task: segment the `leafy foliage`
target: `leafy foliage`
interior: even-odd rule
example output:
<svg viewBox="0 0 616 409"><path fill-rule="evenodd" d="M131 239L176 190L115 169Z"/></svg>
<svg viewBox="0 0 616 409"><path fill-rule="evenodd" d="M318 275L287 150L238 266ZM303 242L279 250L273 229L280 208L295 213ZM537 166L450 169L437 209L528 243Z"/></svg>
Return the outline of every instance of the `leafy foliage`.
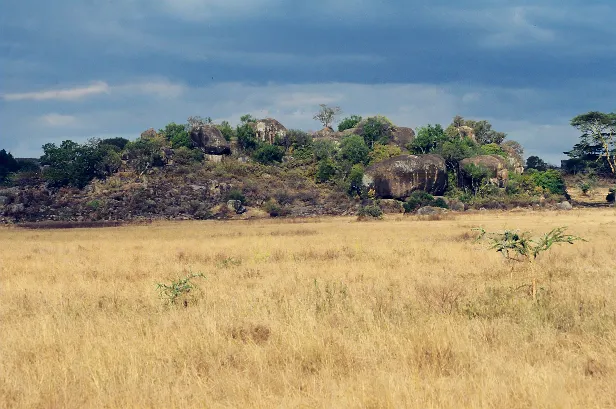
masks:
<svg viewBox="0 0 616 409"><path fill-rule="evenodd" d="M391 141L395 127L390 120L383 116L375 116L364 119L361 123L361 134L367 146L371 149L373 148L375 143L380 143L384 145L388 144Z"/></svg>
<svg viewBox="0 0 616 409"><path fill-rule="evenodd" d="M384 145L377 143L369 153L369 164L371 165L402 154L402 151L400 147L395 145Z"/></svg>
<svg viewBox="0 0 616 409"><path fill-rule="evenodd" d="M337 153L337 149L335 145L332 141L326 140L318 140L313 143L312 148L315 160L319 161L330 158L334 157Z"/></svg>
<svg viewBox="0 0 616 409"><path fill-rule="evenodd" d="M350 196L354 196L356 195L361 197L363 189L363 185L364 167L360 164L354 164L351 169L349 175L347 179L348 183L348 189L347 191Z"/></svg>
<svg viewBox="0 0 616 409"><path fill-rule="evenodd" d="M309 147L312 143L312 137L308 133L301 130L295 129L289 129L283 137L276 136L275 144L284 147L286 151L300 149Z"/></svg>
<svg viewBox="0 0 616 409"><path fill-rule="evenodd" d="M193 147L192 141L188 132L185 125L176 124L172 122L166 125L166 127L159 132L165 139L171 143L171 145L174 149L182 147L185 147L189 149Z"/></svg>
<svg viewBox="0 0 616 409"><path fill-rule="evenodd" d="M604 161L608 166L612 174L616 174L616 113L605 113L594 111L574 117L571 121L571 125L583 133L580 138L580 144L576 145L578 152L565 152L572 157L596 157L595 161Z"/></svg>
<svg viewBox="0 0 616 409"><path fill-rule="evenodd" d="M537 156L528 156L526 163L526 168L529 169L534 169L540 171L544 171L548 169L548 164L543 160Z"/></svg>
<svg viewBox="0 0 616 409"><path fill-rule="evenodd" d="M244 123L242 125L238 125L236 129L236 133L238 145L242 150L247 151L253 151L258 147L259 143L256 134L255 130L250 126L248 122L241 121Z"/></svg>
<svg viewBox="0 0 616 409"><path fill-rule="evenodd" d="M315 178L317 183L323 183L328 181L332 179L335 175L337 170L336 165L331 158L322 158L318 163L317 170Z"/></svg>
<svg viewBox="0 0 616 409"><path fill-rule="evenodd" d="M125 152L130 164L139 172L143 173L154 167L162 167L165 163L161 150L165 144L165 141L159 138L138 138L137 140L129 143L125 148Z"/></svg>
<svg viewBox="0 0 616 409"><path fill-rule="evenodd" d="M179 301L183 301L184 308L188 306L189 302L192 298L194 291L200 289L191 281L195 278L205 278L204 274L201 273L197 274L192 274L186 277L172 281L168 284L162 283L158 283L156 287L159 293L160 298L170 305L177 305Z"/></svg>
<svg viewBox="0 0 616 409"><path fill-rule="evenodd" d="M416 154L425 154L433 152L440 148L443 144L449 140L449 138L440 124L433 125L429 124L427 126L419 127L415 138L409 145L409 150Z"/></svg>
<svg viewBox="0 0 616 409"><path fill-rule="evenodd" d="M362 121L362 117L357 115L353 115L345 118L339 123L338 127L338 131L341 132L345 131L345 130L354 128Z"/></svg>
<svg viewBox="0 0 616 409"><path fill-rule="evenodd" d="M501 233L487 233L483 228L476 228L472 230L480 231L476 241L479 241L487 237L491 244L489 248L501 253L508 260L519 260L533 261L542 253L548 251L554 244L563 243L574 244L575 241L587 241L579 237L565 234L566 227L558 227L536 239L532 239L529 232L522 232L507 230Z"/></svg>
<svg viewBox="0 0 616 409"><path fill-rule="evenodd" d="M424 191L415 191L411 193L411 194L403 205L405 213L411 213L417 210L422 207L427 206L439 207L444 208L449 208L445 201L441 198L436 199L430 194Z"/></svg>
<svg viewBox="0 0 616 409"><path fill-rule="evenodd" d="M365 143L363 138L358 135L351 135L346 137L341 141L340 146L340 155L342 159L351 163L352 164L366 164L368 161L369 148Z"/></svg>
<svg viewBox="0 0 616 409"><path fill-rule="evenodd" d="M119 169L121 162L117 149L109 145L101 144L100 140L93 139L86 143L81 144L68 140L64 141L58 146L52 143L43 145L44 154L41 158L41 164L47 166L43 175L50 185L55 187L72 186L82 189L94 178L103 178L113 173Z"/></svg>
<svg viewBox="0 0 616 409"><path fill-rule="evenodd" d="M226 141L230 141L236 138L236 132L231 126L228 121L222 121L221 124L215 126L219 129Z"/></svg>
<svg viewBox="0 0 616 409"><path fill-rule="evenodd" d="M261 144L252 155L253 159L262 164L268 165L277 162L281 162L284 156L284 151L281 147L273 145L265 144Z"/></svg>
<svg viewBox="0 0 616 409"><path fill-rule="evenodd" d="M372 204L361 206L358 211L358 217L360 220L369 217L377 219L383 219L383 212L381 208L377 204L373 203Z"/></svg>
<svg viewBox="0 0 616 409"><path fill-rule="evenodd" d="M0 152L0 184L4 183L7 179L10 173L17 172L20 168L19 164L15 158L13 157L11 153L6 151L3 148Z"/></svg>
<svg viewBox="0 0 616 409"><path fill-rule="evenodd" d="M487 168L470 163L465 166L463 170L465 175L470 181L471 188L475 196L483 185L484 186L488 181L490 176L490 172Z"/></svg>
<svg viewBox="0 0 616 409"><path fill-rule="evenodd" d="M535 171L528 172L535 185L544 189L548 191L553 194L566 195L566 186L564 180L560 171L553 169L549 169L543 172Z"/></svg>

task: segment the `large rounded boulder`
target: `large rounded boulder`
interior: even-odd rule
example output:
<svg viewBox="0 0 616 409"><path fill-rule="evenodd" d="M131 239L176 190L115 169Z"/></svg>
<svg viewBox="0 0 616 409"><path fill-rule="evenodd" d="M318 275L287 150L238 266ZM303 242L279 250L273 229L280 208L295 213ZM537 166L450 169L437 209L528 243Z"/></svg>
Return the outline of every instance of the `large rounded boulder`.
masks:
<svg viewBox="0 0 616 409"><path fill-rule="evenodd" d="M393 133L391 143L398 146L403 149L407 149L407 147L415 138L415 133L413 129L408 127L396 127Z"/></svg>
<svg viewBox="0 0 616 409"><path fill-rule="evenodd" d="M363 185L374 189L379 198L405 199L414 191L421 190L439 196L445 192L447 181L446 163L442 156L428 154L426 155L400 155L375 164L367 168L364 173Z"/></svg>
<svg viewBox="0 0 616 409"><path fill-rule="evenodd" d="M480 155L473 157L464 159L460 162L460 166L463 175L466 175L465 168L471 164L480 167L487 169L489 173L490 181L493 184L500 187L505 187L509 178L508 164L509 164L507 159L498 155Z"/></svg>
<svg viewBox="0 0 616 409"><path fill-rule="evenodd" d="M264 119L258 120L255 122L251 122L250 125L254 130L259 141L271 144L273 144L276 138L283 138L286 134L287 128L283 126L280 122L275 119L271 118L266 118Z"/></svg>
<svg viewBox="0 0 616 409"><path fill-rule="evenodd" d="M194 145L202 150L207 154L212 155L226 155L231 153L229 142L227 142L219 129L212 125L203 125L195 127L191 130L190 135L192 141Z"/></svg>

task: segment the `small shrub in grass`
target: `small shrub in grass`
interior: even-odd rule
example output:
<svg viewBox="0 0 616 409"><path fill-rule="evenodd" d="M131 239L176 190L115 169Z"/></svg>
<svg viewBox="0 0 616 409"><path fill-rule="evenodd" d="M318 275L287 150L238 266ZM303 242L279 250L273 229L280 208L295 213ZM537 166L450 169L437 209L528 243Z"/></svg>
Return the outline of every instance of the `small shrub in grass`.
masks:
<svg viewBox="0 0 616 409"><path fill-rule="evenodd" d="M366 218L382 219L383 215L383 211L378 205L373 203L365 206L361 206L358 211L358 219L361 220L368 219Z"/></svg>
<svg viewBox="0 0 616 409"><path fill-rule="evenodd" d="M422 207L427 206L437 207L444 208L448 208L448 206L444 199L440 198L435 199L432 195L426 192L422 191L416 191L411 193L407 200L403 205L405 213L410 213L415 211Z"/></svg>
<svg viewBox="0 0 616 409"><path fill-rule="evenodd" d="M157 283L157 288L160 298L164 300L169 305L182 305L186 307L195 300L195 293L199 291L199 288L191 281L195 278L205 278L204 274L200 273L198 274L192 274L186 277L177 279L168 284L162 283Z"/></svg>

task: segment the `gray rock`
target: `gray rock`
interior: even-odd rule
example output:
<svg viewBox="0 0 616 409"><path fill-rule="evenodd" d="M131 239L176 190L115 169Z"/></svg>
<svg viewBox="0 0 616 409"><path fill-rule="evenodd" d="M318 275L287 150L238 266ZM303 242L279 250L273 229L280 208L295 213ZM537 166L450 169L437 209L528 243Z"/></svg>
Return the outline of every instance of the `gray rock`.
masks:
<svg viewBox="0 0 616 409"><path fill-rule="evenodd" d="M239 200L231 200L227 201L227 206L228 210L236 213L237 214L241 214L246 212L246 208L243 206L241 201Z"/></svg>
<svg viewBox="0 0 616 409"><path fill-rule="evenodd" d="M505 187L509 178L508 163L506 159L498 155L480 155L474 157L463 159L460 163L460 168L465 178L464 182L467 184L470 183L469 177L464 170L467 165L473 165L487 169L490 173L490 183L499 187Z"/></svg>
<svg viewBox="0 0 616 409"><path fill-rule="evenodd" d="M450 210L455 211L465 211L465 205L463 202L456 200L450 200L448 204Z"/></svg>
<svg viewBox="0 0 616 409"><path fill-rule="evenodd" d="M0 196L0 206L4 206L8 201L10 199L6 196Z"/></svg>
<svg viewBox="0 0 616 409"><path fill-rule="evenodd" d="M420 215L430 215L441 214L446 212L446 209L440 208L441 207L424 206L417 210L417 214Z"/></svg>
<svg viewBox="0 0 616 409"><path fill-rule="evenodd" d="M386 198L403 199L409 196L413 191L422 190L438 197L444 193L447 182L447 177L445 160L441 156L428 154L430 155L400 155L372 165L365 170L363 184L369 188L373 188L380 198Z"/></svg>
<svg viewBox="0 0 616 409"><path fill-rule="evenodd" d="M568 211L573 209L573 207L568 201L564 201L562 202L561 202L556 205L557 209L562 210Z"/></svg>
<svg viewBox="0 0 616 409"><path fill-rule="evenodd" d="M190 135L193 144L209 155L227 155L231 153L230 145L229 142L224 139L224 137L219 129L212 125L201 125L191 130Z"/></svg>

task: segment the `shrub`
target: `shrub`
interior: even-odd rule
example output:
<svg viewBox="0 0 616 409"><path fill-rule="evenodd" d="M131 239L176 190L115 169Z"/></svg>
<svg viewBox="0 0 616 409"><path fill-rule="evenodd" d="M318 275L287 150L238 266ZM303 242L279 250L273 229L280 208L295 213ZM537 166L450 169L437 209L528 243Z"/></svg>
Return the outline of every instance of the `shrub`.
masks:
<svg viewBox="0 0 616 409"><path fill-rule="evenodd" d="M365 119L361 124L361 135L364 139L365 142L368 147L372 148L376 142L385 145L389 143L393 136L393 132L395 128L391 121L387 118L383 116L376 116Z"/></svg>
<svg viewBox="0 0 616 409"><path fill-rule="evenodd" d="M331 158L335 155L337 150L335 145L332 141L324 140L318 140L313 143L312 148L314 155L315 161L320 161L324 159Z"/></svg>
<svg viewBox="0 0 616 409"><path fill-rule="evenodd" d="M242 191L238 189L232 189L227 193L226 198L226 200L236 200L242 202L243 204L246 203L246 198Z"/></svg>
<svg viewBox="0 0 616 409"><path fill-rule="evenodd" d="M173 158L174 163L184 166L199 162L203 159L203 153L199 150L194 149L190 149L184 146L180 146L182 147L175 149L174 153Z"/></svg>
<svg viewBox="0 0 616 409"><path fill-rule="evenodd" d="M256 134L253 128L247 123L243 123L242 125L238 125L236 129L236 133L238 144L240 148L246 151L251 151L256 149L259 145Z"/></svg>
<svg viewBox="0 0 616 409"><path fill-rule="evenodd" d="M312 137L306 132L301 130L293 129L289 129L283 137L276 136L275 144L284 147L286 151L290 149L294 150L305 148L312 144Z"/></svg>
<svg viewBox="0 0 616 409"><path fill-rule="evenodd" d="M193 274L184 278L173 281L170 284L158 283L157 288L160 298L170 305L177 305L179 301L182 301L183 306L187 307L190 301L191 303L194 299L194 292L200 289L191 281L195 278L204 278L204 274Z"/></svg>
<svg viewBox="0 0 616 409"><path fill-rule="evenodd" d="M433 125L429 124L427 126L418 128L416 137L413 141L409 143L408 148L411 152L418 154L427 154L441 147L448 139L447 135L440 124Z"/></svg>
<svg viewBox="0 0 616 409"><path fill-rule="evenodd" d="M189 134L186 129L186 126L178 124L172 122L166 125L164 129L160 130L160 134L168 141L170 142L172 147L175 148L185 147L190 149L193 145Z"/></svg>
<svg viewBox="0 0 616 409"><path fill-rule="evenodd" d="M482 186L486 185L490 175L490 171L483 166L479 166L472 163L466 165L463 169L466 177L470 180L471 189L475 195L478 193Z"/></svg>
<svg viewBox="0 0 616 409"><path fill-rule="evenodd" d="M316 183L323 183L331 180L336 173L336 168L335 164L332 160L328 158L323 158L325 159L320 160L318 164L316 176Z"/></svg>
<svg viewBox="0 0 616 409"><path fill-rule="evenodd" d="M284 150L280 147L273 145L263 144L252 155L253 159L262 164L268 165L277 162L281 162L284 155Z"/></svg>
<svg viewBox="0 0 616 409"><path fill-rule="evenodd" d="M411 193L411 194L403 205L405 213L409 213L413 212L422 207L427 206L439 207L444 208L448 208L448 206L444 199L440 198L436 199L430 194L426 192L422 191L415 191Z"/></svg>
<svg viewBox="0 0 616 409"><path fill-rule="evenodd" d="M338 132L342 132L348 129L354 128L361 122L362 118L362 117L357 115L353 115L345 118L339 123L338 128Z"/></svg>
<svg viewBox="0 0 616 409"><path fill-rule="evenodd" d="M383 217L383 212L381 208L376 204L369 204L371 205L361 206L360 207L357 215L360 220L369 217L380 219Z"/></svg>
<svg viewBox="0 0 616 409"><path fill-rule="evenodd" d="M508 155L507 153L502 147L495 143L488 143L490 144L482 145L480 148L481 154L488 155L496 155L504 157L507 157Z"/></svg>
<svg viewBox="0 0 616 409"><path fill-rule="evenodd" d="M230 125L228 121L222 121L220 125L216 125L216 129L217 127L221 132L226 141L230 141L236 138L236 132Z"/></svg>
<svg viewBox="0 0 616 409"><path fill-rule="evenodd" d="M267 212L271 217L275 217L282 216L285 214L284 210L280 204L274 199L269 199L268 201L263 204L263 210Z"/></svg>
<svg viewBox="0 0 616 409"><path fill-rule="evenodd" d="M368 147L361 136L357 135L352 135L347 137L346 137L341 141L340 148L340 155L342 159L351 163L352 164L366 164L368 161L368 157L369 151Z"/></svg>
<svg viewBox="0 0 616 409"><path fill-rule="evenodd" d="M153 167L160 167L164 166L164 161L161 153L161 149L164 145L164 141L159 138L155 138L149 139L140 138L126 145L125 152L128 157L130 163L138 172L144 172Z"/></svg>
<svg viewBox="0 0 616 409"><path fill-rule="evenodd" d="M363 188L363 181L364 169L361 164L357 164L352 167L348 177L348 187L347 192L348 190L349 195L354 196L356 195L361 196Z"/></svg>
<svg viewBox="0 0 616 409"><path fill-rule="evenodd" d="M369 154L369 164L371 165L402 154L402 151L400 147L393 145L383 145L379 143L374 145L373 150Z"/></svg>
<svg viewBox="0 0 616 409"><path fill-rule="evenodd" d="M531 176L536 186L540 187L548 191L553 194L566 195L566 186L561 174L558 170L550 169L542 172L538 171L532 173Z"/></svg>

